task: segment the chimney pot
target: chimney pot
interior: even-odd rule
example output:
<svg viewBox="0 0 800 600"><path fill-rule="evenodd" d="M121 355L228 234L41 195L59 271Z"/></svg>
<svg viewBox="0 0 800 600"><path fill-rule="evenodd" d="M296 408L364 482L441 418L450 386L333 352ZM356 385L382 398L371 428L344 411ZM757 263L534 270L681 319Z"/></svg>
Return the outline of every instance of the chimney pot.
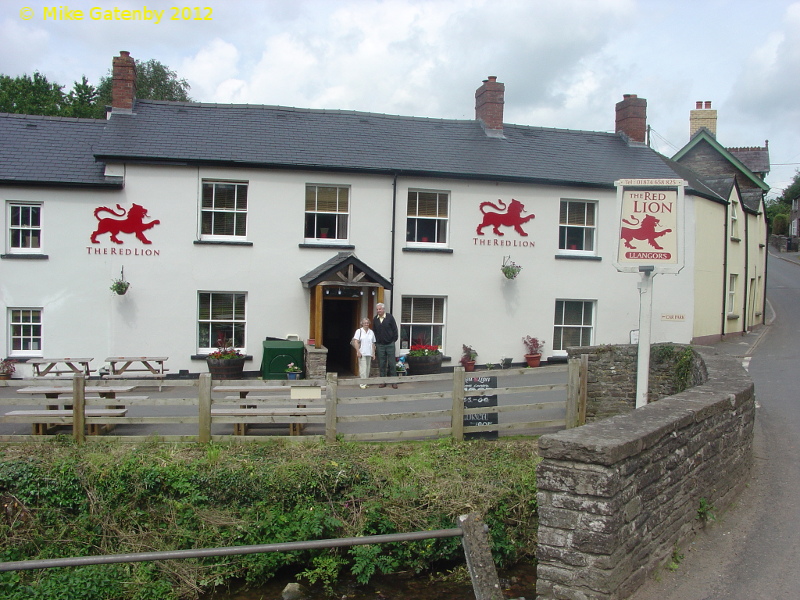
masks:
<svg viewBox="0 0 800 600"><path fill-rule="evenodd" d="M703 107L703 101L696 101L696 109L702 109Z"/></svg>
<svg viewBox="0 0 800 600"><path fill-rule="evenodd" d="M705 109L711 109L712 105L712 102L710 101L705 101Z"/></svg>
<svg viewBox="0 0 800 600"><path fill-rule="evenodd" d="M625 134L633 141L643 143L646 141L646 131L647 127L646 118L646 111L647 103L646 99L640 98L635 94L623 94L623 101L616 103L616 132Z"/></svg>

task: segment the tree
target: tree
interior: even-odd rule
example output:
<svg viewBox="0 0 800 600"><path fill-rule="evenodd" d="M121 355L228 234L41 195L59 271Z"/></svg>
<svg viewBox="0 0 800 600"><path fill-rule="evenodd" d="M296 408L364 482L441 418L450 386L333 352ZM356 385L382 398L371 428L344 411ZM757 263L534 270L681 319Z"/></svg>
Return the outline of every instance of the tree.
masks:
<svg viewBox="0 0 800 600"><path fill-rule="evenodd" d="M48 81L46 77L38 72L35 72L32 78L26 74L14 78L4 75L0 75L0 112L40 115L61 115L65 105L65 97L62 91L62 86Z"/></svg>
<svg viewBox="0 0 800 600"><path fill-rule="evenodd" d="M136 60L136 97L140 99L175 101L191 101L188 92L190 86L186 80L178 77L177 73L154 58L143 62ZM110 70L108 75L101 78L97 90L98 94L97 103L98 117L104 114L105 106L111 104L112 92L112 80L113 74Z"/></svg>
<svg viewBox="0 0 800 600"><path fill-rule="evenodd" d="M63 86L49 82L45 76L37 72L31 77L26 74L14 78L0 74L0 112L36 115L77 117L84 118L105 118L106 105L111 105L112 91L112 71L106 77L102 77L96 89L83 75L80 82L76 81L68 94L63 93ZM187 92L191 87L186 80L178 77L177 73L155 59L144 61L136 61L137 75L136 97L143 99L178 101L192 101Z"/></svg>
<svg viewBox="0 0 800 600"><path fill-rule="evenodd" d="M788 187L783 190L782 194L778 197L778 201L791 207L792 201L800 196L800 171L796 171L793 181Z"/></svg>
<svg viewBox="0 0 800 600"><path fill-rule="evenodd" d="M86 76L82 76L81 83L74 82L73 88L66 98L66 103L65 110L66 116L85 118L91 118L96 116L97 91L92 85L88 83Z"/></svg>

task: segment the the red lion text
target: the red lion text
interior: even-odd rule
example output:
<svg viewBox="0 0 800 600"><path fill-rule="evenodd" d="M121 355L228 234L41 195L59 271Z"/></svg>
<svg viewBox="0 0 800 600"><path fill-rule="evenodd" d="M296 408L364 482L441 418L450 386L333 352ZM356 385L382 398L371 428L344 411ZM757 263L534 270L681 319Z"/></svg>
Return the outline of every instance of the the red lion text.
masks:
<svg viewBox="0 0 800 600"><path fill-rule="evenodd" d="M640 221L637 217L631 216L632 221L622 219L622 222L636 228L626 227L621 227L621 238L624 242L625 247L631 249L636 249L631 243L632 240L643 240L648 242L654 249L660 250L664 249L656 242L656 238L660 237L672 232L671 228L656 232L656 228L660 225L660 221L652 215L648 214Z"/></svg>
<svg viewBox="0 0 800 600"><path fill-rule="evenodd" d="M491 202L482 202L479 207L483 215L483 220L476 230L477 235L484 235L482 229L491 225L494 234L501 236L505 235L499 229L500 226L513 227L521 237L529 235L521 228L521 225L535 218L534 213L527 216L522 216L522 213L526 212L522 203L513 198L507 206L500 198L497 205ZM485 210L488 206L498 212L488 212Z"/></svg>
<svg viewBox="0 0 800 600"><path fill-rule="evenodd" d="M121 233L134 234L144 245L153 243L143 235L145 231L159 224L160 220L154 220L145 224L144 220L148 215L145 208L137 204L132 204L131 208L127 211L117 203L117 212L107 207L99 207L95 209L94 215L99 221L97 229L91 236L91 243L100 243L97 239L98 235L109 233L111 241L117 244L124 243L116 236ZM119 218L102 218L98 215L102 212L107 212Z"/></svg>

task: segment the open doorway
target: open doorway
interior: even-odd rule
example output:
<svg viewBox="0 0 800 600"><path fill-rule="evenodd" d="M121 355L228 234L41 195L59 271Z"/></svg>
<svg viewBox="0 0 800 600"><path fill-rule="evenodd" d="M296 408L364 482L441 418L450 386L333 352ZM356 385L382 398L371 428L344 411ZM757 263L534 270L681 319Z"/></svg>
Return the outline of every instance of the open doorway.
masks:
<svg viewBox="0 0 800 600"><path fill-rule="evenodd" d="M330 298L326 297L323 302L323 336L324 344L327 349L327 363L326 367L328 372L335 372L340 376L352 376L357 374L357 363L354 350L350 344L352 337L358 326L358 312L359 302L357 298Z"/></svg>

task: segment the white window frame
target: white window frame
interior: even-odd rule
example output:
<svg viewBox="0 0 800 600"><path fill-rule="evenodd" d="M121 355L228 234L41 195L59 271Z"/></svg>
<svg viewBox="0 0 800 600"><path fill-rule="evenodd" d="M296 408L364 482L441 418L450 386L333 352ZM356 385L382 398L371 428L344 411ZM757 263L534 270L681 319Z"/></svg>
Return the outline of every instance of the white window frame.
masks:
<svg viewBox="0 0 800 600"><path fill-rule="evenodd" d="M571 198L560 198L559 208L558 253L567 255L596 256L598 243L598 202L594 200ZM567 229L583 231L582 240L583 248L568 248ZM570 223L570 216L581 213L578 209L577 204L584 205L582 223ZM593 224L587 224L587 208L590 204L593 208ZM592 231L591 240L592 246L590 250L585 249L587 231ZM562 220L562 206L567 203L567 218ZM576 205L572 211L570 205Z"/></svg>
<svg viewBox="0 0 800 600"><path fill-rule="evenodd" d="M43 203L35 202L7 201L7 208L8 225L7 234L7 242L6 247L9 254L42 254L42 231ZM26 232L37 232L38 236L38 246L35 247L22 245L16 246L14 244L15 231ZM19 209L21 213L27 211L38 210L38 225L32 225L29 218L27 224L24 223L25 219L20 219L17 223L14 216L15 209ZM28 235L29 239L33 239L35 236Z"/></svg>
<svg viewBox="0 0 800 600"><path fill-rule="evenodd" d="M401 313L399 326L400 330L400 341L401 353L406 353L414 344L414 328L430 328L429 345L437 345L444 353L443 346L446 336L447 304L447 297L443 296L413 295L403 295L401 299ZM415 302L421 303L432 300L430 313L431 319L421 320L416 317L425 314L425 306L414 307ZM409 328L407 338L404 334L406 328ZM437 337L435 328L439 328Z"/></svg>
<svg viewBox="0 0 800 600"><path fill-rule="evenodd" d="M305 243L330 244L349 245L350 215L352 203L352 188L348 185L336 184L306 183L305 188L303 232ZM320 210L320 189L329 189L336 189L336 210ZM326 229L319 222L320 218L334 220ZM310 193L313 188L313 207L311 201ZM329 231L322 232L323 228Z"/></svg>
<svg viewBox="0 0 800 600"><path fill-rule="evenodd" d="M737 296L738 274L730 273L729 277L727 299L727 309L726 311L729 316L734 316L738 314L736 310L737 306L736 302Z"/></svg>
<svg viewBox="0 0 800 600"><path fill-rule="evenodd" d="M38 307L9 307L8 312L8 323L9 357L19 356L38 357L43 356L43 309ZM38 321L33 319L38 317ZM30 331L25 331L26 327ZM26 321L25 316L29 317Z"/></svg>
<svg viewBox="0 0 800 600"><path fill-rule="evenodd" d="M406 243L408 247L448 247L450 236L449 232L450 218L450 202L451 192L447 190L442 190L411 188L407 192L406 213ZM419 214L419 200L420 194L436 194L436 214ZM419 231L420 221L430 221L434 222L433 239L428 236L420 236ZM412 202L414 209L412 213Z"/></svg>
<svg viewBox="0 0 800 600"><path fill-rule="evenodd" d="M586 299L568 299L556 299L555 304L555 311L553 331L553 343L552 348L555 355L563 356L567 354L566 348L563 344L564 340L563 329L577 329L581 330L581 345L589 346L594 344L597 309L597 301ZM581 303L581 323L565 323L566 303ZM586 309L587 306L591 306L591 315L587 324ZM588 341L584 336L584 332L588 330Z"/></svg>
<svg viewBox="0 0 800 600"><path fill-rule="evenodd" d="M247 318L247 292L236 292L203 290L198 292L197 301L197 336L198 354L209 354L219 348L218 339L220 335L224 336L222 342L233 341L233 347L243 352L246 348ZM217 297L217 303L226 301L224 296L228 296L232 310L230 317L226 318L214 314L215 308L215 297ZM204 304L203 295L209 295L209 311L207 316L203 314ZM239 298L242 303L242 314L238 314L236 303ZM206 326L209 332L203 331ZM230 333L224 331L230 329Z"/></svg>
<svg viewBox="0 0 800 600"><path fill-rule="evenodd" d="M218 241L247 241L249 192L249 181L203 178L200 185L199 218L199 234L201 240ZM218 186L234 186L234 207L216 206L216 199ZM215 219L233 218L234 222L233 234L215 233ZM205 195L207 186L211 186L212 192L212 203L210 207L205 206ZM210 232L205 231L206 215L210 215L212 220ZM245 198L241 201L240 194L242 187L245 191ZM243 216L244 225L240 224ZM239 232L243 225L244 231Z"/></svg>
<svg viewBox="0 0 800 600"><path fill-rule="evenodd" d="M739 232L738 211L738 201L732 199L730 206L730 239L740 240Z"/></svg>

